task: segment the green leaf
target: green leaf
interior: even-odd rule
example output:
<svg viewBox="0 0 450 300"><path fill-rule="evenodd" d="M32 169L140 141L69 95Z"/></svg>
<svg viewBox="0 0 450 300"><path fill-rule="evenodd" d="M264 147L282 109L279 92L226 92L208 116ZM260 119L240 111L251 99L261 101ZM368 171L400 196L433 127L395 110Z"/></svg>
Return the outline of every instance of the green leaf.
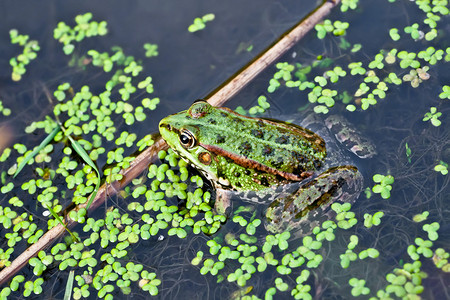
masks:
<svg viewBox="0 0 450 300"><path fill-rule="evenodd" d="M93 201L97 193L100 186L100 175L99 171L97 167L86 152L82 146L69 135L68 137L75 151L81 156L84 161L96 171L98 180L97 179L96 187L94 191L91 195L89 199L86 208L88 210Z"/></svg>
<svg viewBox="0 0 450 300"><path fill-rule="evenodd" d="M30 153L22 160L13 176L14 179L20 172L23 168L28 162L31 159L39 152L49 144L60 130L60 126L56 126L53 130L41 143L41 144Z"/></svg>
<svg viewBox="0 0 450 300"><path fill-rule="evenodd" d="M148 57L158 56L158 45L154 44L146 43L144 44L144 48L146 51L145 56Z"/></svg>
<svg viewBox="0 0 450 300"><path fill-rule="evenodd" d="M71 270L69 274L69 276L67 280L64 296L63 300L67 300L71 299L71 296L73 287L74 277L74 270Z"/></svg>
<svg viewBox="0 0 450 300"><path fill-rule="evenodd" d="M400 39L400 35L398 33L398 29L396 28L391 28L389 32L389 34L392 40L397 41Z"/></svg>

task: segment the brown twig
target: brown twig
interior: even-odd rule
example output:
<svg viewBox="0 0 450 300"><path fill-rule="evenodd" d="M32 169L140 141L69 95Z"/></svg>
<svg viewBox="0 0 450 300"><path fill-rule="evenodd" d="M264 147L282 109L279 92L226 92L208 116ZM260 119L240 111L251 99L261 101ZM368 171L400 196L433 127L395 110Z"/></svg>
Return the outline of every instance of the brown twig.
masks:
<svg viewBox="0 0 450 300"><path fill-rule="evenodd" d="M232 76L230 80L226 82L206 97L207 101L212 105L217 106L221 106L228 100L236 94L252 80L263 70L274 62L285 53L302 38L318 23L330 12L332 8L339 4L340 0L334 0L325 2L282 36L257 57L247 66L237 72L235 76Z"/></svg>
<svg viewBox="0 0 450 300"><path fill-rule="evenodd" d="M207 101L214 106L220 106L236 94L263 70L286 52L330 12L332 8L339 4L340 0L325 1L319 8L318 8L284 35L251 63L238 72L232 79L225 83L206 97ZM114 195L145 170L149 164L155 161L159 150L167 149L168 147L164 140L158 135L154 144L138 155L128 168L122 171L123 179L109 184L103 184L100 188L95 199L90 206L89 211L93 211L105 202L108 196ZM15 259L11 264L0 272L0 286L8 280L24 266L28 263L29 259L37 255L42 250L49 246L57 239L62 236L65 232L64 226L60 224L51 229L46 233L36 242ZM68 219L66 224L69 229L74 226L76 222ZM85 207L85 205L79 205L76 210Z"/></svg>

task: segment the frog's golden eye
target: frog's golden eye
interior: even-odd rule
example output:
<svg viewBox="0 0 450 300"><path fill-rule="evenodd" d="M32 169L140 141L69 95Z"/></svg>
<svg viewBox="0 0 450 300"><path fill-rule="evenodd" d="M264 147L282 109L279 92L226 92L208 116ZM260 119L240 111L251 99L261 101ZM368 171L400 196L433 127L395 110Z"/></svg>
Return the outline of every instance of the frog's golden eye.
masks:
<svg viewBox="0 0 450 300"><path fill-rule="evenodd" d="M182 129L179 136L179 139L182 146L187 149L190 149L194 147L196 143L196 140L194 136L189 130L183 129Z"/></svg>

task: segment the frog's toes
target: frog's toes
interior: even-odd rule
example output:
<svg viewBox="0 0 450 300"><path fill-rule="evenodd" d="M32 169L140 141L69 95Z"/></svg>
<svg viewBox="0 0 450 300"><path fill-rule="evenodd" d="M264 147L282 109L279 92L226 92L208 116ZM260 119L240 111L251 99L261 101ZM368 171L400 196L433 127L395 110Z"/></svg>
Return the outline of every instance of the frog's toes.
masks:
<svg viewBox="0 0 450 300"><path fill-rule="evenodd" d="M377 154L375 147L371 141L365 137L358 131L354 127L349 121L342 117L337 115L333 115L328 117L325 121L325 124L332 134L333 133L337 140L342 144L350 151L356 155L361 158L368 158L372 157Z"/></svg>

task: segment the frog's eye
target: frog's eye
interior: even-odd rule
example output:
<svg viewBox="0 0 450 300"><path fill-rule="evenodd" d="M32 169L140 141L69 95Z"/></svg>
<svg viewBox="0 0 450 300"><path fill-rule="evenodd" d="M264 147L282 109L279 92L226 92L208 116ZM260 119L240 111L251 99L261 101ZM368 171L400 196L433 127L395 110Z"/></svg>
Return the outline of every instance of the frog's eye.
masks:
<svg viewBox="0 0 450 300"><path fill-rule="evenodd" d="M184 148L189 149L195 146L196 142L196 140L194 136L189 130L183 129L182 128L180 135L179 134L179 139L181 144Z"/></svg>

